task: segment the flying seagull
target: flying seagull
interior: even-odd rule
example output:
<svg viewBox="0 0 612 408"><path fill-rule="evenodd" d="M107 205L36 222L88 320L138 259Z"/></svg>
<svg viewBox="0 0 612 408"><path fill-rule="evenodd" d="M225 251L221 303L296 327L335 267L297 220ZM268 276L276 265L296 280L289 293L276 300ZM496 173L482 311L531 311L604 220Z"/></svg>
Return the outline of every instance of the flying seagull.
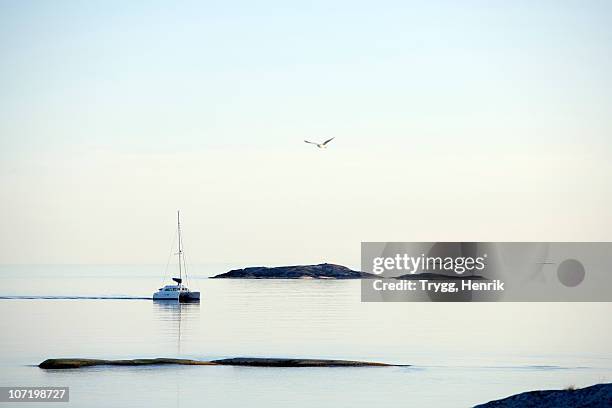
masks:
<svg viewBox="0 0 612 408"><path fill-rule="evenodd" d="M317 147L322 149L327 147L326 145L335 138L333 137L329 139L322 143L310 142L312 141L304 140L307 143L316 145Z"/></svg>

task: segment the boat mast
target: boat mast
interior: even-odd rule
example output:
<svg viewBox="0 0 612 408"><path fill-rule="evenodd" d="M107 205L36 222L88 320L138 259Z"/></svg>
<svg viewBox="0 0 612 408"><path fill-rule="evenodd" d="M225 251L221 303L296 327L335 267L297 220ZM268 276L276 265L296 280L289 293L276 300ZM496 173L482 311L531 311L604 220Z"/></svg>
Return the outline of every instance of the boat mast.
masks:
<svg viewBox="0 0 612 408"><path fill-rule="evenodd" d="M182 287L182 269L181 265L182 245L181 239L180 218L180 211L177 210L177 216L178 236L178 255L179 275L180 282L179 284L179 288Z"/></svg>

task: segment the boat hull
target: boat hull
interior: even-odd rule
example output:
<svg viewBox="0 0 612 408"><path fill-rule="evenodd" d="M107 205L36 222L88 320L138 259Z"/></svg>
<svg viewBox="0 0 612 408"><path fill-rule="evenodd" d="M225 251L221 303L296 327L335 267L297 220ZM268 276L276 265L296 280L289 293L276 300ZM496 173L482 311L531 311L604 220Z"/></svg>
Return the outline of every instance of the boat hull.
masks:
<svg viewBox="0 0 612 408"><path fill-rule="evenodd" d="M181 293L179 297L179 302L199 302L200 300L200 292L187 292L185 293Z"/></svg>
<svg viewBox="0 0 612 408"><path fill-rule="evenodd" d="M199 302L200 298L200 292L170 292L158 291L153 296L153 301L168 301L191 302Z"/></svg>

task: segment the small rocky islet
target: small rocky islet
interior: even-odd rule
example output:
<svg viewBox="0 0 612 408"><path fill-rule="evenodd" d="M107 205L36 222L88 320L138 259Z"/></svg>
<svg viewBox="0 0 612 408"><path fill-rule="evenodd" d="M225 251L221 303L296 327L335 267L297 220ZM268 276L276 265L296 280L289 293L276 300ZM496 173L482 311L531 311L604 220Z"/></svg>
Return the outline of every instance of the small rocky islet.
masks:
<svg viewBox="0 0 612 408"><path fill-rule="evenodd" d="M309 279L332 280L355 279L381 279L383 277L370 273L352 270L344 266L330 263L323 263L315 265L303 265L272 267L257 266L231 270L227 272L211 277L211 279ZM476 275L455 275L436 273L417 273L415 274L406 274L395 277L393 279L406 280L464 280L468 279L477 280L482 280L486 278Z"/></svg>
<svg viewBox="0 0 612 408"><path fill-rule="evenodd" d="M344 266L328 263L313 265L304 265L271 267L250 267L232 270L212 277L212 279L372 279L378 277L373 274L352 270Z"/></svg>

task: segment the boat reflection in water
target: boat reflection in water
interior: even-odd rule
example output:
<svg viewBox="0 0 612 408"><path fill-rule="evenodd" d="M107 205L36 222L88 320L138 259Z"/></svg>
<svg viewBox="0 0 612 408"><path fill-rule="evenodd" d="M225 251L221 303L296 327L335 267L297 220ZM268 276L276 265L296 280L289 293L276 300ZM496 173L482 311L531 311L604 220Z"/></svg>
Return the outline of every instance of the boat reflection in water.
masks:
<svg viewBox="0 0 612 408"><path fill-rule="evenodd" d="M177 355L181 355L181 347L182 335L188 333L194 329L194 322L196 325L199 321L200 305L198 302L185 303L162 301L154 301L153 303L157 319L161 324L162 329L165 333L169 334L168 338L175 338L177 347Z"/></svg>

